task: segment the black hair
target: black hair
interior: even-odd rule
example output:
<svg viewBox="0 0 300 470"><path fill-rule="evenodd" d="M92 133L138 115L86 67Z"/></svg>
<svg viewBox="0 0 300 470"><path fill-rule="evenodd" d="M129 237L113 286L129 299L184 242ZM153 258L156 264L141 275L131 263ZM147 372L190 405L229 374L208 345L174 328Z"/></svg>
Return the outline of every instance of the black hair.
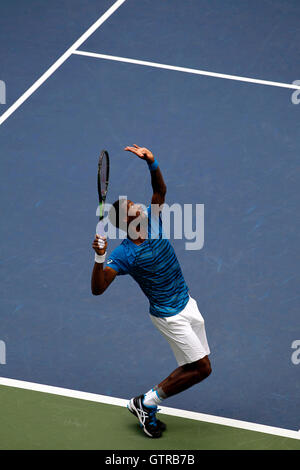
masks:
<svg viewBox="0 0 300 470"><path fill-rule="evenodd" d="M126 226L122 226L126 223L124 222L123 221L123 215L127 215L127 205L126 203L126 208L122 207L127 200L126 198L120 198L113 203L111 208L110 208L108 216L109 220L116 228L121 229L126 231ZM120 221L121 223L121 228L120 225ZM121 212L121 216L120 218L120 214Z"/></svg>

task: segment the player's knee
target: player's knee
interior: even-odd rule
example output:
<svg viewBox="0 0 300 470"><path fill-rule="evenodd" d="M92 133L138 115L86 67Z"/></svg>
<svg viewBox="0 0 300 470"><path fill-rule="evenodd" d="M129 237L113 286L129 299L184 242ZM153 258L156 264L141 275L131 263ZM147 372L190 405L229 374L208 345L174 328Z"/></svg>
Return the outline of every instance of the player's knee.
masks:
<svg viewBox="0 0 300 470"><path fill-rule="evenodd" d="M198 382L206 378L211 374L212 370L210 362L208 358L207 357L203 359L199 361L198 360L196 372L198 380Z"/></svg>
<svg viewBox="0 0 300 470"><path fill-rule="evenodd" d="M212 370L210 363L208 364L204 367L204 375L206 379L210 374L211 374Z"/></svg>

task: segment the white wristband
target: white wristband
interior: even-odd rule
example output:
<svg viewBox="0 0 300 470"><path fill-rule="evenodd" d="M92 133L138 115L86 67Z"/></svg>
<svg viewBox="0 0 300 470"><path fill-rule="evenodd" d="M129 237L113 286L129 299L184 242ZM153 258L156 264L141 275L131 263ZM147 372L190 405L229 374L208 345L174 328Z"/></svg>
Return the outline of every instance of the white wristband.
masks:
<svg viewBox="0 0 300 470"><path fill-rule="evenodd" d="M98 255L96 252L95 255L95 262L98 263L102 263L100 264L104 263L104 262L106 258L106 253L102 254L104 255Z"/></svg>

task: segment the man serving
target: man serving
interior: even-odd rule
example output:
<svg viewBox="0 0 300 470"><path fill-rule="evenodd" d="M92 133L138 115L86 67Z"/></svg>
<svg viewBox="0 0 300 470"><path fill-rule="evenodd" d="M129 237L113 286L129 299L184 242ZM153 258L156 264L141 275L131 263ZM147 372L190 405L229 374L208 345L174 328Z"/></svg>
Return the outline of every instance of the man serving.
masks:
<svg viewBox="0 0 300 470"><path fill-rule="evenodd" d="M173 247L163 235L160 210L165 201L166 186L157 161L150 150L136 145L124 149L140 157L148 164L153 192L151 203L145 215L140 206L127 199L120 199L113 204L109 217L114 226L127 230L127 238L110 254L105 269L103 265L106 256L107 242L105 238L96 235L92 246L95 251L95 262L92 274L91 287L93 295L101 295L118 275L131 274L149 300L150 308L149 313L153 323L169 343L179 366L170 375L144 394L131 399L128 404L128 410L136 416L145 434L153 438L161 437L166 425L156 418L157 407L165 399L183 391L207 378L212 371L208 356L210 352L206 336L204 321L195 300L191 298Z"/></svg>

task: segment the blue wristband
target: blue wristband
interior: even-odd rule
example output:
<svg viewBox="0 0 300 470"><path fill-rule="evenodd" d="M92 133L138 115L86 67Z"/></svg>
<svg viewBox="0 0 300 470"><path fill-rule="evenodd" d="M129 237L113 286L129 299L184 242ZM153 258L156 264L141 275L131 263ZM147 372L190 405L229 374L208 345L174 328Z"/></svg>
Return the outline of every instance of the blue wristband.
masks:
<svg viewBox="0 0 300 470"><path fill-rule="evenodd" d="M148 166L150 171L155 171L158 167L158 163L156 159L155 159L153 163L149 164L148 162Z"/></svg>

